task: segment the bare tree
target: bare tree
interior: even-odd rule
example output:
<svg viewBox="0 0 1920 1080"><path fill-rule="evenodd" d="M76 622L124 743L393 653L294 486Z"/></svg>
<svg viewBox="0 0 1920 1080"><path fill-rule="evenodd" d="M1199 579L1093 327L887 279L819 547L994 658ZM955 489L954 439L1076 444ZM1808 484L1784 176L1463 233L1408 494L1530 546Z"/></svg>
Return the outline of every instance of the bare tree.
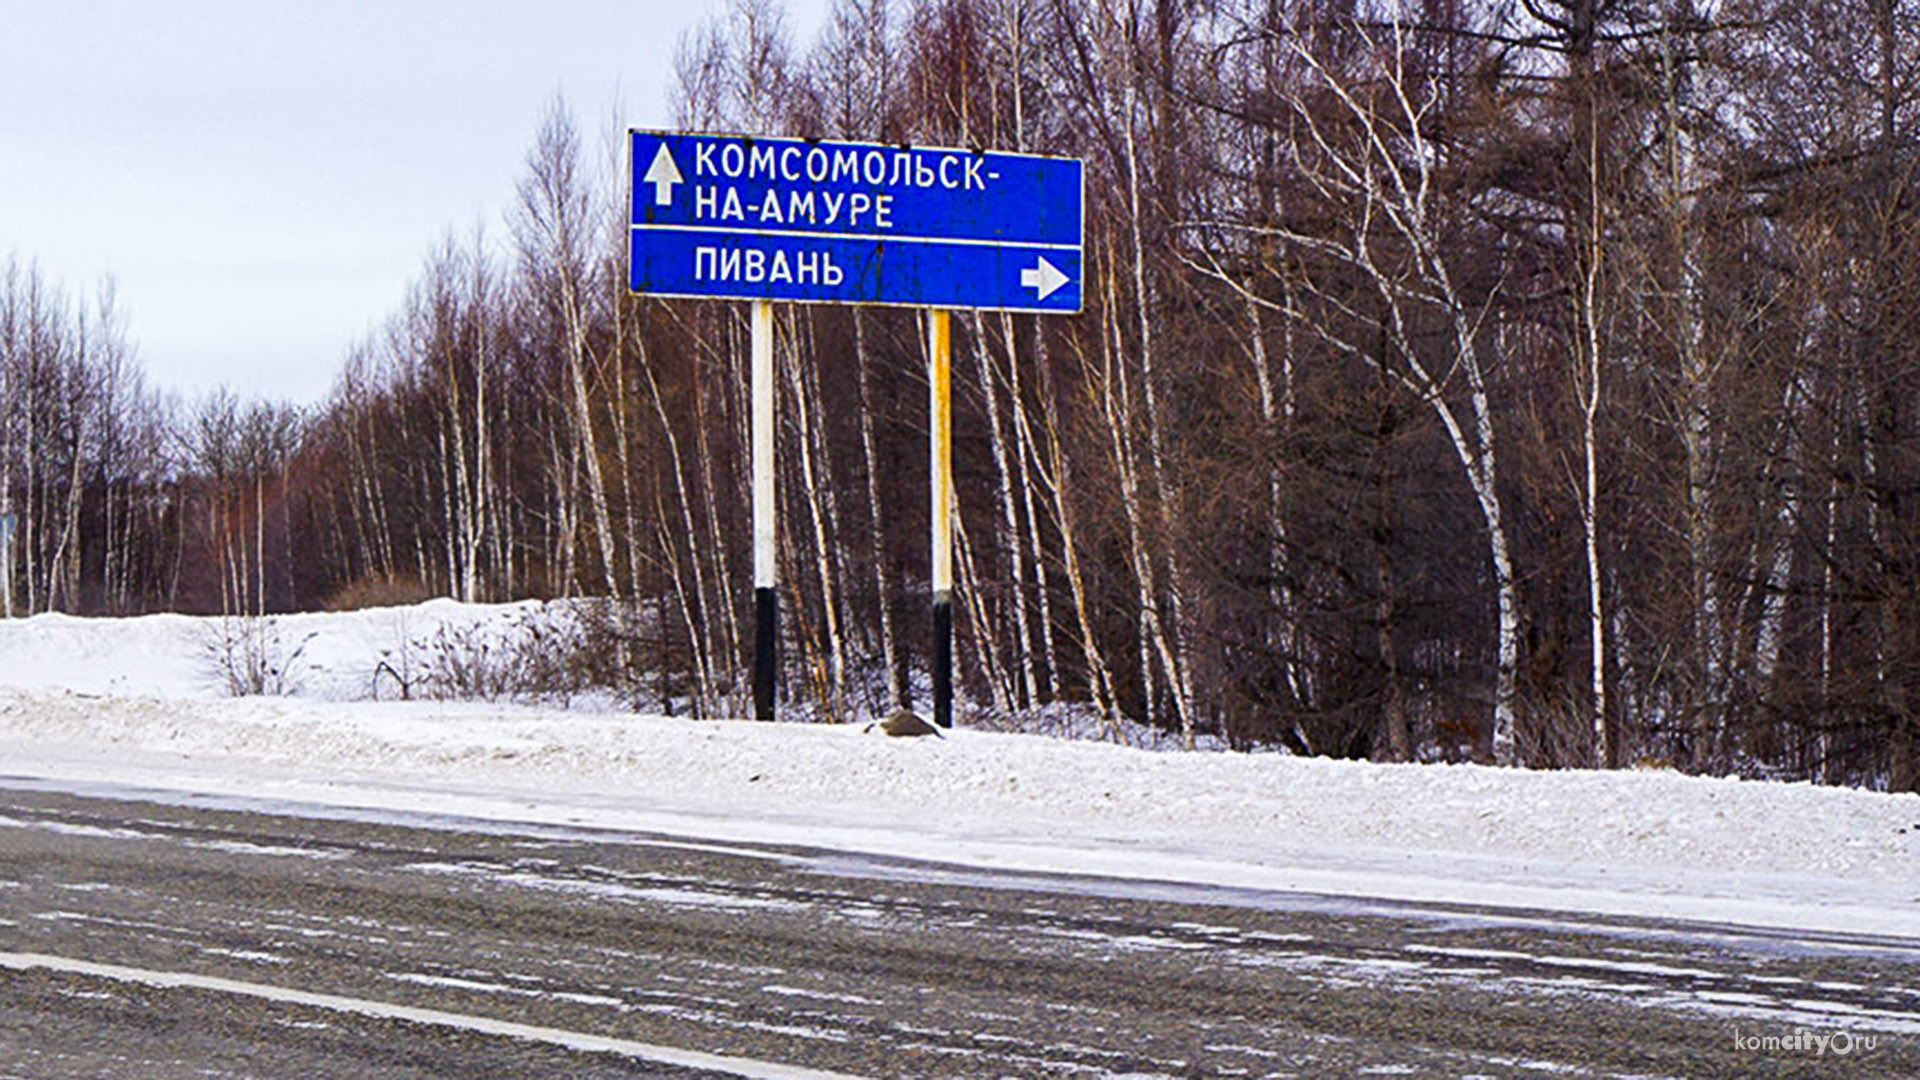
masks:
<svg viewBox="0 0 1920 1080"><path fill-rule="evenodd" d="M513 233L519 249L522 278L535 303L554 322L558 340L553 343L563 357L568 385L573 458L583 466L588 481L587 500L596 542L595 555L601 582L614 596L621 594L613 520L589 383L598 358L592 354L592 304L603 293L591 276L597 223L602 219L592 211L597 195L583 176L577 128L564 104L556 100L547 110L529 156L513 218Z"/></svg>
<svg viewBox="0 0 1920 1080"><path fill-rule="evenodd" d="M1496 595L1497 651L1491 743L1495 761L1518 764L1515 728L1519 603L1510 541L1504 521L1492 399L1487 384L1486 299L1470 296L1459 283L1461 261L1470 255L1450 232L1445 148L1433 135L1446 94L1438 72L1420 64L1414 27L1393 18L1382 25L1357 21L1295 28L1284 40L1312 78L1304 85L1281 89L1285 121L1293 138L1289 170L1312 195L1320 228L1284 223L1264 228L1205 222L1197 230L1201 235L1266 237L1357 274L1372 306L1310 282L1298 303L1275 300L1252 290L1210 249L1202 269L1240 290L1246 299L1299 321L1329 345L1384 372L1434 411L1464 471L1483 524ZM1325 36L1335 32L1353 41L1355 70L1336 67ZM1439 352L1426 345L1428 320L1435 321Z"/></svg>

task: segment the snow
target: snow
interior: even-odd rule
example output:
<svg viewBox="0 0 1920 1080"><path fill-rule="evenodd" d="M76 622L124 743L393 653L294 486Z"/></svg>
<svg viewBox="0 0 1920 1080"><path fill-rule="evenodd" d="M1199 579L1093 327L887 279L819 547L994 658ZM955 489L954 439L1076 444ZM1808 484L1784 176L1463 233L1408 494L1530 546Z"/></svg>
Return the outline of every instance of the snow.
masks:
<svg viewBox="0 0 1920 1080"><path fill-rule="evenodd" d="M1158 752L1110 744L961 729L944 739L890 739L846 726L709 721L498 704L371 700L376 669L440 627L505 629L532 607L434 602L410 608L289 616L273 624L284 648L301 650L289 673L292 696L227 698L208 650L221 621L171 615L99 620L46 615L0 623L0 773L71 786L106 785L331 807L665 834L743 854L793 844L936 862L959 874L1007 871L1120 879L1143 891L1200 887L1692 920L1806 934L1920 937L1920 796L1638 771L1533 772L1460 765L1384 765L1260 754Z"/></svg>
<svg viewBox="0 0 1920 1080"><path fill-rule="evenodd" d="M373 696L374 676L383 660L399 668L407 654L417 663L437 631L489 630L502 633L542 606L534 602L498 605L471 605L436 599L420 605L342 613L311 613L275 616L260 623L166 614L120 619L100 619L48 614L0 622L0 686L80 694L150 696L172 699L209 700L226 696L224 677L213 653L225 634L256 624L275 640L282 655L295 653L286 676L290 688L306 699L351 700ZM394 696L389 682L385 696Z"/></svg>

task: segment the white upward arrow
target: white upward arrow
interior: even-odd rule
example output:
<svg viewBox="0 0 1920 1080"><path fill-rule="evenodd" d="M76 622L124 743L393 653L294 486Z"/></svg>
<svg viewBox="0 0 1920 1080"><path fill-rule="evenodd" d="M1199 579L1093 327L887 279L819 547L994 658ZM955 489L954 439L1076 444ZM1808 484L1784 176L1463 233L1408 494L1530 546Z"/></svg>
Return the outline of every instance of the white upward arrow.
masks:
<svg viewBox="0 0 1920 1080"><path fill-rule="evenodd" d="M1044 300L1071 280L1066 275L1042 256L1038 260L1038 266L1021 270L1021 287L1037 289L1037 300Z"/></svg>
<svg viewBox="0 0 1920 1080"><path fill-rule="evenodd" d="M642 178L642 182L654 184L656 206L671 206L673 185L683 183L683 177L665 143L662 143L649 168Z"/></svg>

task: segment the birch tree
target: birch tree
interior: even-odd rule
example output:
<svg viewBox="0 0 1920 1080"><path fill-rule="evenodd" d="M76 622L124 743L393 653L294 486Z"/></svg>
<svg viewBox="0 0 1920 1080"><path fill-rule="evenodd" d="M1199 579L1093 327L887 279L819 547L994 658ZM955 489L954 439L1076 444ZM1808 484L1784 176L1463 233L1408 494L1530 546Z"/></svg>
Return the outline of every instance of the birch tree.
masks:
<svg viewBox="0 0 1920 1080"><path fill-rule="evenodd" d="M1310 259L1351 271L1369 295L1365 302L1309 280L1299 301L1290 304L1256 293L1215 251L1206 248L1204 270L1240 291L1247 300L1299 322L1336 350L1380 369L1433 410L1464 472L1482 522L1495 596L1495 684L1490 740L1493 756L1501 765L1521 762L1515 726L1520 607L1511 545L1504 519L1495 420L1488 379L1487 299L1470 296L1460 284L1462 263L1469 255L1453 231L1449 193L1441 175L1450 162L1432 130L1442 122L1446 88L1438 72L1419 63L1411 24L1392 16L1383 26L1360 21L1292 27L1283 40L1310 77L1303 85L1279 88L1280 122L1292 135L1288 172L1311 194L1312 207L1287 208L1287 221L1267 228L1213 222L1197 224L1198 236L1238 237L1233 246L1244 249L1247 238L1270 238ZM1350 40L1354 69L1336 67L1329 39L1334 32ZM1429 322L1439 346L1426 345Z"/></svg>
<svg viewBox="0 0 1920 1080"><path fill-rule="evenodd" d="M565 105L557 101L549 107L527 158L527 174L520 183L512 228L519 252L522 278L535 303L553 322L568 389L570 460L583 468L587 481L587 508L593 531L598 579L615 597L622 594L608 482L605 475L590 386L599 358L592 354L592 304L602 293L591 275L597 215L592 211L596 196L582 175L578 131Z"/></svg>

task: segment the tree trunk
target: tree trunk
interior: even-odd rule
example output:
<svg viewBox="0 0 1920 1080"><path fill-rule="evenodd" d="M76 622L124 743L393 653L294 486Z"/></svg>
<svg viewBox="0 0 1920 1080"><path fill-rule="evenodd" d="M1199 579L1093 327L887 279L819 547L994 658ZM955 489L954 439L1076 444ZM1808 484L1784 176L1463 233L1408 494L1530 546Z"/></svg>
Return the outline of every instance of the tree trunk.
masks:
<svg viewBox="0 0 1920 1080"><path fill-rule="evenodd" d="M891 561L886 541L887 523L892 518L883 507L874 432L873 402L870 384L871 358L869 354L865 313L860 307L852 309L859 413L870 527L869 542L875 573L878 613L884 659L887 672L890 709L904 708L911 704L905 666L898 654L894 613L894 592Z"/></svg>

